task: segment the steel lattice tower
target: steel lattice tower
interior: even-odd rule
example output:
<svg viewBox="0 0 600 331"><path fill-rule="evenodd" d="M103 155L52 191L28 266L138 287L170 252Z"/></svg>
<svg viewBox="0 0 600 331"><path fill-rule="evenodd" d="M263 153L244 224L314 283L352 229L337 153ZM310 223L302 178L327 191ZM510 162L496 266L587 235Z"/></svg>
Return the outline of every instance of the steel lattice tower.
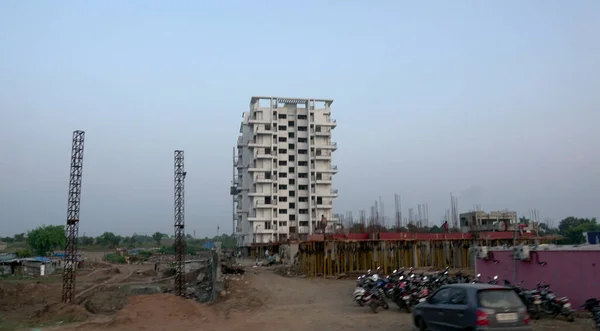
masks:
<svg viewBox="0 0 600 331"><path fill-rule="evenodd" d="M78 130L73 132L72 147L68 201L66 236L65 260L63 278L63 283L62 302L67 303L71 303L74 297L76 274L77 256L78 229L79 223L80 205L82 178L82 172L84 145L85 131Z"/></svg>
<svg viewBox="0 0 600 331"><path fill-rule="evenodd" d="M179 296L184 296L184 266L185 244L185 208L184 185L186 174L184 167L184 151L180 150L175 150L174 155L174 217L175 239L176 263L175 267L176 271L175 280L175 293Z"/></svg>

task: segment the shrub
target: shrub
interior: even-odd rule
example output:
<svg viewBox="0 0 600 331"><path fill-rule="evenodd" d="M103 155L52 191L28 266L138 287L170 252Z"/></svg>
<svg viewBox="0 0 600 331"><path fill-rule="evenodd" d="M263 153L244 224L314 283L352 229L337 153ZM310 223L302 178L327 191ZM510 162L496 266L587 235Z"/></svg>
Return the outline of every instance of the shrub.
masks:
<svg viewBox="0 0 600 331"><path fill-rule="evenodd" d="M125 264L126 262L126 261L125 257L120 255L116 253L106 254L105 259L106 261L113 264Z"/></svg>

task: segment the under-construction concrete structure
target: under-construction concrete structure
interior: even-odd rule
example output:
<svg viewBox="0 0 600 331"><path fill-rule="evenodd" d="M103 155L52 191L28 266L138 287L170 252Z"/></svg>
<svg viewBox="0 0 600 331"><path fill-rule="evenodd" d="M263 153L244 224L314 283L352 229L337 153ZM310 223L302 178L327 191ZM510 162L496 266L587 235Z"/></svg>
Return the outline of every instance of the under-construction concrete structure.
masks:
<svg viewBox="0 0 600 331"><path fill-rule="evenodd" d="M494 211L487 213L483 211L473 211L460 214L460 231L464 233L470 232L493 231L514 231L519 230L518 225L517 212L513 211Z"/></svg>
<svg viewBox="0 0 600 331"><path fill-rule="evenodd" d="M333 189L333 175L337 173L337 166L332 165L332 156L338 145L332 141L332 131L338 124L331 117L331 105L334 100L272 97L262 97L256 96L251 98L249 112L244 112L237 144L237 157L233 161L238 176L234 176L231 194L235 196L233 203L235 207L234 220L238 246L245 247L293 239L301 239L312 233L334 232L339 225L339 220L333 217L333 201L338 195L337 190Z"/></svg>

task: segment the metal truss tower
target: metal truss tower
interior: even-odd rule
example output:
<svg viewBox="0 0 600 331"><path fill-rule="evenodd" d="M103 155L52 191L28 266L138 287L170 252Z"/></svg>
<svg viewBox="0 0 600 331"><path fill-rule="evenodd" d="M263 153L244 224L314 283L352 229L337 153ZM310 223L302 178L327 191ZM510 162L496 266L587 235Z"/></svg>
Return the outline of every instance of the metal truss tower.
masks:
<svg viewBox="0 0 600 331"><path fill-rule="evenodd" d="M82 178L82 172L84 145L85 131L78 130L73 132L69 188L66 233L65 263L64 266L63 281L62 302L67 303L71 303L74 298L77 262L77 251L80 205Z"/></svg>
<svg viewBox="0 0 600 331"><path fill-rule="evenodd" d="M184 296L185 292L184 285L184 267L185 245L185 208L184 185L185 178L187 174L184 169L184 151L180 150L175 150L174 155L174 215L175 243L176 259L175 292L177 296Z"/></svg>

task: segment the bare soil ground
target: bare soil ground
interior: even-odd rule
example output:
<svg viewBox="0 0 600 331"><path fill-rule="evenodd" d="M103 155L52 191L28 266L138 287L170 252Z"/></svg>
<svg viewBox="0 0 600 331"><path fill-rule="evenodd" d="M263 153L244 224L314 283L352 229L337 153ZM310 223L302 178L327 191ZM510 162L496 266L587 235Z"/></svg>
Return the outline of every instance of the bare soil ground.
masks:
<svg viewBox="0 0 600 331"><path fill-rule="evenodd" d="M352 302L353 280L336 280L284 277L267 268L249 268L245 275L227 277L226 289L212 305L204 305L169 294L160 294L129 297L123 308L115 315L94 315L85 322L55 328L61 330L134 330L157 331L178 329L178 331L193 330L229 330L234 331L305 330L362 330L369 329L402 331L416 330L412 325L411 315L399 311L396 307L374 314L367 308L359 307ZM547 319L534 322L535 331L565 330L574 331L593 330L591 320L580 319L573 323L560 320Z"/></svg>

